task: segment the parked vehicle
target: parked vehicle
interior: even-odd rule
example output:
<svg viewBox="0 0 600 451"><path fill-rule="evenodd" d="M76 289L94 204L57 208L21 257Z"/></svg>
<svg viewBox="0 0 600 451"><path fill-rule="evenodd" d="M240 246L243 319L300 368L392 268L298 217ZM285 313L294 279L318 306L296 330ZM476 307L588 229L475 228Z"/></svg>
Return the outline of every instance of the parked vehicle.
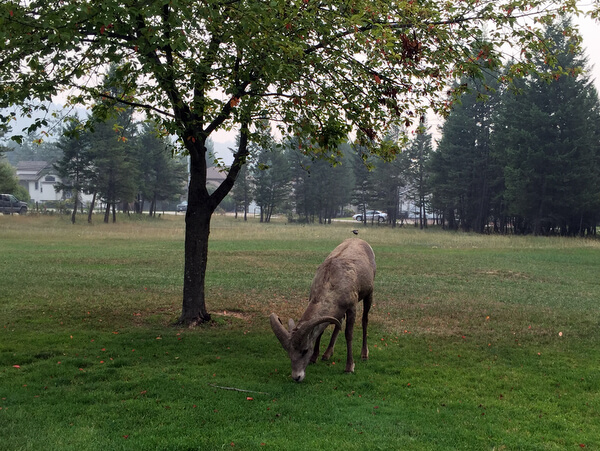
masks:
<svg viewBox="0 0 600 451"><path fill-rule="evenodd" d="M180 203L176 206L176 211L181 212L187 211L187 205L188 205L187 201L184 201Z"/></svg>
<svg viewBox="0 0 600 451"><path fill-rule="evenodd" d="M26 214L27 210L27 203L19 200L14 195L10 194L0 194L0 211L4 214L9 214L13 213Z"/></svg>
<svg viewBox="0 0 600 451"><path fill-rule="evenodd" d="M387 221L387 214L383 212L375 210L369 210L367 211L366 212L366 220L368 221L375 220L378 222L383 222ZM357 220L359 222L363 220L363 216L362 212L357 214L353 215L353 219Z"/></svg>

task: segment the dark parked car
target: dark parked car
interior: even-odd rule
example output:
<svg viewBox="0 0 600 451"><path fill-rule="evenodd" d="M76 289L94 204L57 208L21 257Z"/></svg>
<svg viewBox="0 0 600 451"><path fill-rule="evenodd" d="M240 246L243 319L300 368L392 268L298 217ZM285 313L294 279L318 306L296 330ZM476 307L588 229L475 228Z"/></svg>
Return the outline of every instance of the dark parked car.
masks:
<svg viewBox="0 0 600 451"><path fill-rule="evenodd" d="M176 211L180 212L187 211L187 205L188 205L187 201L184 201L182 202L176 206Z"/></svg>
<svg viewBox="0 0 600 451"><path fill-rule="evenodd" d="M0 212L7 214L15 213L24 214L27 212L27 203L19 200L12 194L0 194Z"/></svg>

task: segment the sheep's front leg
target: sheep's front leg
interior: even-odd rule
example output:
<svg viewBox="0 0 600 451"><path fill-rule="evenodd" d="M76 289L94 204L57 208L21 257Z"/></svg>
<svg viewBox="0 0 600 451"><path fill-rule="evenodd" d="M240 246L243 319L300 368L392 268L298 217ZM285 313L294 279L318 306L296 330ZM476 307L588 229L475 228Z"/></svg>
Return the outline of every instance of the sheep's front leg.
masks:
<svg viewBox="0 0 600 451"><path fill-rule="evenodd" d="M310 359L309 363L316 363L319 353L320 341L323 334L322 332L317 338L315 342L313 353Z"/></svg>
<svg viewBox="0 0 600 451"><path fill-rule="evenodd" d="M361 358L364 360L367 360L369 354L367 344L367 334L368 318L368 314L372 304L372 293L363 300L363 313L362 317L363 339L361 354Z"/></svg>
<svg viewBox="0 0 600 451"><path fill-rule="evenodd" d="M328 360L333 355L335 343L336 343L337 337L340 331L340 327L336 325L333 332L328 346L325 352L322 357L322 360Z"/></svg>
<svg viewBox="0 0 600 451"><path fill-rule="evenodd" d="M353 329L355 321L356 313L354 309L352 310L348 310L346 316L347 321L346 323L345 336L347 344L347 358L345 372L354 372L354 367L355 367L353 359L352 348Z"/></svg>

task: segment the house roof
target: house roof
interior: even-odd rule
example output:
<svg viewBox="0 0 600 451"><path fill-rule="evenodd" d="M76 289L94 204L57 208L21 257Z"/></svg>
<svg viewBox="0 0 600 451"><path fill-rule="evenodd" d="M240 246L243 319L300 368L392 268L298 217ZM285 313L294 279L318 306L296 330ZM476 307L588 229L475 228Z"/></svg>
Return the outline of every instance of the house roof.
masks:
<svg viewBox="0 0 600 451"><path fill-rule="evenodd" d="M45 169L49 169L52 167L51 164L46 161L22 161L17 164L16 170L17 176L20 180L33 181L38 180Z"/></svg>
<svg viewBox="0 0 600 451"><path fill-rule="evenodd" d="M39 172L44 169L50 165L47 161L20 161L17 165L17 171L25 171L29 172L34 171Z"/></svg>
<svg viewBox="0 0 600 451"><path fill-rule="evenodd" d="M207 181L210 182L215 182L220 184L226 177L227 173L226 169L225 171L221 168L212 167L208 167L207 170Z"/></svg>

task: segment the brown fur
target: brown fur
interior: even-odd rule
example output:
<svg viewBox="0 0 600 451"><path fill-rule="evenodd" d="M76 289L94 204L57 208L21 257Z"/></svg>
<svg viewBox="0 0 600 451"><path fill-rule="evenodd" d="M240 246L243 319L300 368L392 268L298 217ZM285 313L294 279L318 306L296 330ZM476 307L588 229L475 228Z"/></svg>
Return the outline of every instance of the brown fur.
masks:
<svg viewBox="0 0 600 451"><path fill-rule="evenodd" d="M334 347L343 319L346 318L345 333L347 344L346 372L354 372L354 363L352 353L353 330L356 317L356 309L358 302L363 301L363 313L362 317L363 339L361 355L363 359L368 359L367 336L368 313L372 303L374 280L376 270L375 257L371 247L363 240L356 238L346 240L336 247L318 268L310 289L309 305L297 324L289 320L289 332L284 328L276 313L271 313L270 320L273 331L288 354L292 365L292 377L299 382L305 377L305 369L309 362L314 363L318 358L320 341L323 331L331 323L336 325L328 346L321 359L327 360L332 356Z"/></svg>

